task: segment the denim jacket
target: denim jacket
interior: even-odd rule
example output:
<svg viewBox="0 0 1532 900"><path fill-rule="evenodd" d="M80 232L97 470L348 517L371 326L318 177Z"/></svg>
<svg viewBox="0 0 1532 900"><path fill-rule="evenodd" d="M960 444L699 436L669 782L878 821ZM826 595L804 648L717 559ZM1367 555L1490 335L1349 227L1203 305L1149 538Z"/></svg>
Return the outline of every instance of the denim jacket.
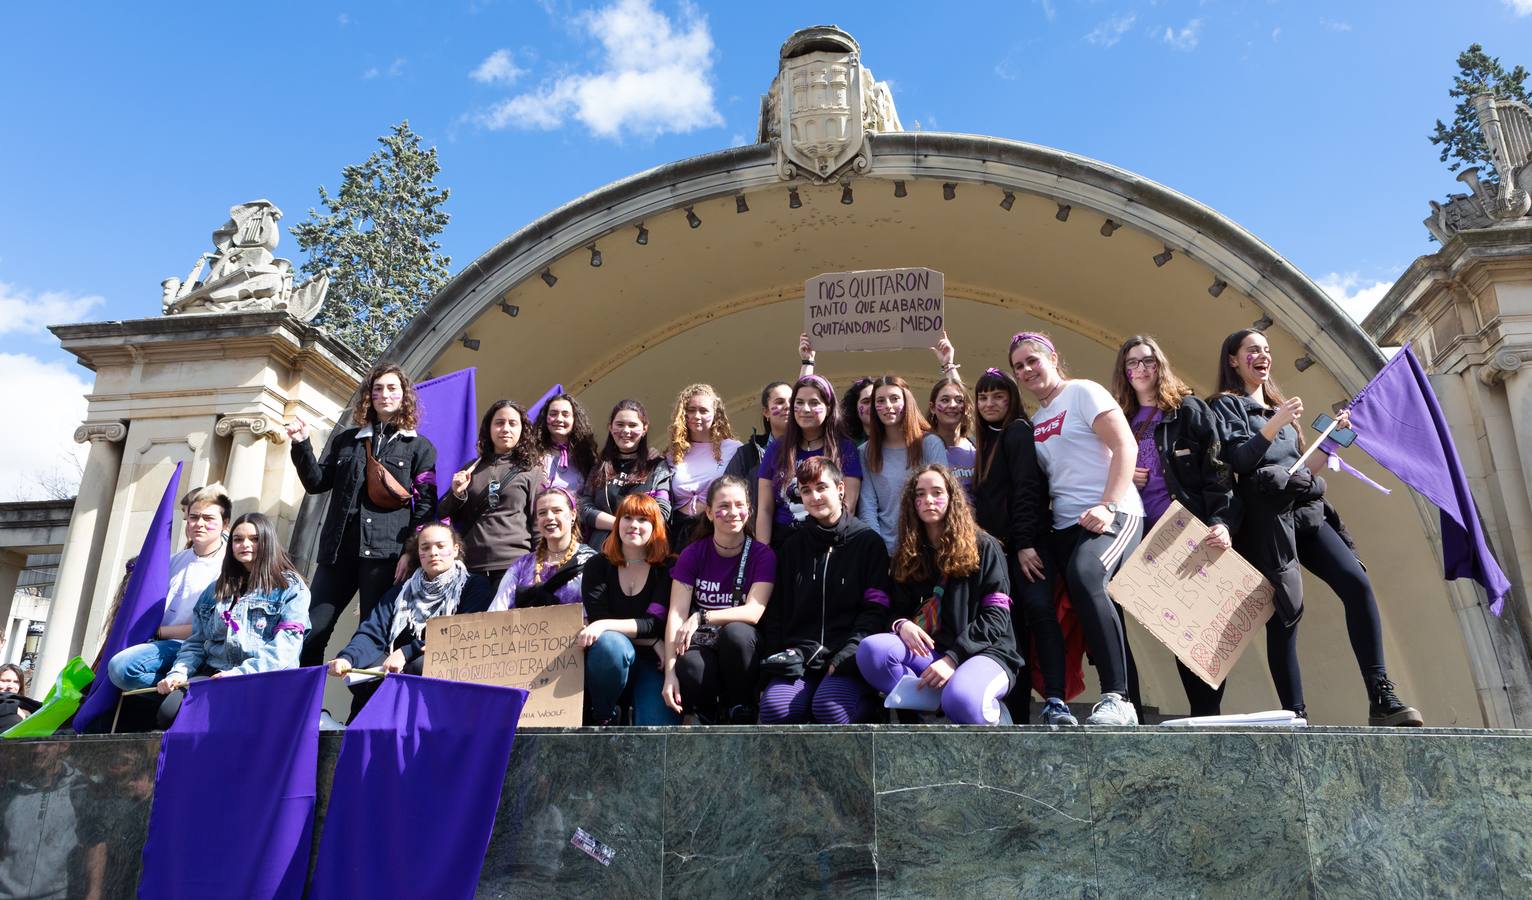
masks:
<svg viewBox="0 0 1532 900"><path fill-rule="evenodd" d="M205 590L194 609L192 634L183 644L169 672L186 678L210 670L246 674L297 668L305 634L310 626L309 610L310 594L308 587L294 574L289 573L286 586L276 591L247 594L230 603L215 598L216 582Z"/></svg>

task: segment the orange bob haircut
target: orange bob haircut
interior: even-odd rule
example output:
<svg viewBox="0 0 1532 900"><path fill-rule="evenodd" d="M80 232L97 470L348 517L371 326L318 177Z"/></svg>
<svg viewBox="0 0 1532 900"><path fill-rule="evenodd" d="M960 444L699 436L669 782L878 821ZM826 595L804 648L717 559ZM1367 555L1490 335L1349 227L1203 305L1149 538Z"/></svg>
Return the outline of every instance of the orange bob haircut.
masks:
<svg viewBox="0 0 1532 900"><path fill-rule="evenodd" d="M626 563L619 531L622 518L627 517L645 519L653 525L653 535L648 545L645 560L649 565L660 565L666 562L670 554L667 532L662 512L657 502L646 493L632 493L623 498L613 515L617 522L603 544L602 551L608 561L619 568Z"/></svg>

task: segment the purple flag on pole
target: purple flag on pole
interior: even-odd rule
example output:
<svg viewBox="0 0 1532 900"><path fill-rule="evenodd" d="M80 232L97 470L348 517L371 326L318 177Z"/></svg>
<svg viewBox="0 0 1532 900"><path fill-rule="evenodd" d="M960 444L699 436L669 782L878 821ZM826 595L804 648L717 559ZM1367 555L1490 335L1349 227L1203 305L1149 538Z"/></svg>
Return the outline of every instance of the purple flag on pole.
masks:
<svg viewBox="0 0 1532 900"><path fill-rule="evenodd" d="M110 627L101 655L103 671L99 672L73 720L76 733L85 733L97 719L112 712L120 697L120 691L105 675L104 666L117 653L129 647L151 641L163 618L168 587L173 524L183 463L177 463L152 520L131 573L115 618Z"/></svg>
<svg viewBox="0 0 1532 900"><path fill-rule="evenodd" d="M450 489L452 476L477 457L477 443L476 368L468 368L420 383L416 387L420 404L420 419L419 432L431 441L437 452L436 481L439 493L443 495Z"/></svg>
<svg viewBox="0 0 1532 900"><path fill-rule="evenodd" d="M162 739L138 896L142 898L302 898L310 854L317 787L318 726L326 672L321 666L194 682L190 686L175 722Z"/></svg>
<svg viewBox="0 0 1532 900"><path fill-rule="evenodd" d="M547 391L529 408L528 414L529 419L535 421L539 415L544 406L556 396L564 392L563 384L556 384Z"/></svg>
<svg viewBox="0 0 1532 900"><path fill-rule="evenodd" d="M310 895L318 900L343 900L430 897L473 897L490 839L519 718L528 694L525 690L390 674L346 731L336 768Z"/></svg>
<svg viewBox="0 0 1532 900"><path fill-rule="evenodd" d="M1446 578L1471 577L1485 588L1494 614L1499 615L1511 586L1488 546L1462 464L1445 417L1422 366L1406 344L1357 396L1349 415L1357 435L1356 444L1407 485L1415 489L1440 509Z"/></svg>

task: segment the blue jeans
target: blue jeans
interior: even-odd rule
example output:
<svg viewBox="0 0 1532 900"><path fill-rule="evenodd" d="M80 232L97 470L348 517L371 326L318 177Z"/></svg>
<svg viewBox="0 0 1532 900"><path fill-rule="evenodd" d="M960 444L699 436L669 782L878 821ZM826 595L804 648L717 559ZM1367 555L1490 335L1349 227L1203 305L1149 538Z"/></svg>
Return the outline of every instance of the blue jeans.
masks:
<svg viewBox="0 0 1532 900"><path fill-rule="evenodd" d="M625 696L630 697L634 713L634 724L641 726L676 725L681 717L664 704L661 694L663 674L656 666L653 654L638 652L630 638L612 630L602 634L586 651L585 684L588 721L597 722L614 718L619 704Z"/></svg>
<svg viewBox="0 0 1532 900"><path fill-rule="evenodd" d="M112 657L108 664L108 677L115 686L124 691L152 687L166 676L183 644L181 640L157 640L149 643L132 646L121 651Z"/></svg>

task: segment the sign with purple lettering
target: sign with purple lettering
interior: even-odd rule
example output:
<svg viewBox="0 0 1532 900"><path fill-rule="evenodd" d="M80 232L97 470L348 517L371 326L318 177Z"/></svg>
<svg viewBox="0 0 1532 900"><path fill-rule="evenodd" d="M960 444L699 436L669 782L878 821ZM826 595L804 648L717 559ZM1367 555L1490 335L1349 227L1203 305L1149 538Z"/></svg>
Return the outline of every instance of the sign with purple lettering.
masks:
<svg viewBox="0 0 1532 900"><path fill-rule="evenodd" d="M1119 605L1211 687L1219 687L1251 641L1263 633L1266 622L1273 614L1273 589L1268 580L1233 550L1219 550L1203 545L1209 528L1175 501L1109 583L1109 593Z"/></svg>
<svg viewBox="0 0 1532 900"><path fill-rule="evenodd" d="M581 603L439 617L430 620L423 675L427 677L526 689L529 693L520 721L523 727L580 727L583 717L584 653L577 644L577 634L584 626L584 609Z"/></svg>
<svg viewBox="0 0 1532 900"><path fill-rule="evenodd" d="M816 351L909 349L935 346L943 330L944 274L924 267L821 274L805 282L805 328Z"/></svg>

